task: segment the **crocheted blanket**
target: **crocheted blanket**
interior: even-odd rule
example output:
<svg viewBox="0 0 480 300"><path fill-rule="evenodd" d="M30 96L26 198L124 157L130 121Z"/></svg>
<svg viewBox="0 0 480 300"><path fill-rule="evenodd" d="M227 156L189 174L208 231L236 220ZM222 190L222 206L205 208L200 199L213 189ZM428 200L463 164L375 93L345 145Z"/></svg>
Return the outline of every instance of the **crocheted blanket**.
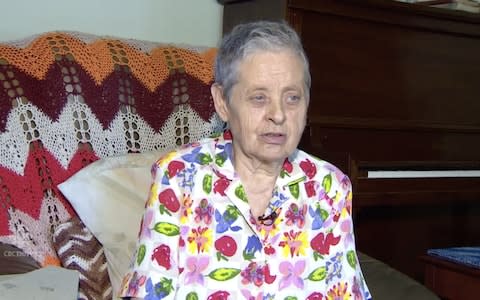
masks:
<svg viewBox="0 0 480 300"><path fill-rule="evenodd" d="M85 166L100 158L119 154L167 149L198 139L221 129L224 125L215 113L210 94L210 85L213 79L213 61L216 53L215 49L163 44L98 36L74 32L52 32L18 41L0 44L0 242L12 244L22 249L43 265L60 264L52 244L52 233L55 227L76 214L57 189L57 185Z"/></svg>

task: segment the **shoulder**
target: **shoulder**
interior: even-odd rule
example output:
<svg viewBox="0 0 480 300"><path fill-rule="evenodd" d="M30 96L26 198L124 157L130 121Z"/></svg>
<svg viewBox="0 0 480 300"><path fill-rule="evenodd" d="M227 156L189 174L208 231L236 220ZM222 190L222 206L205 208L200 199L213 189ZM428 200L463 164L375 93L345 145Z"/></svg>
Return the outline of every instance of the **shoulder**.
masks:
<svg viewBox="0 0 480 300"><path fill-rule="evenodd" d="M340 169L333 164L327 161L305 152L301 150L298 150L294 157L294 161L305 175L307 179L319 181L330 180L333 184L342 186L345 188L350 188L351 184L349 177Z"/></svg>
<svg viewBox="0 0 480 300"><path fill-rule="evenodd" d="M171 167L174 165L184 165L187 163L195 163L202 164L202 160L206 156L211 155L212 151L215 147L215 139L209 137L196 142L191 143L184 145L177 149L166 153L157 160L152 167L152 173L156 172L159 169L165 169Z"/></svg>

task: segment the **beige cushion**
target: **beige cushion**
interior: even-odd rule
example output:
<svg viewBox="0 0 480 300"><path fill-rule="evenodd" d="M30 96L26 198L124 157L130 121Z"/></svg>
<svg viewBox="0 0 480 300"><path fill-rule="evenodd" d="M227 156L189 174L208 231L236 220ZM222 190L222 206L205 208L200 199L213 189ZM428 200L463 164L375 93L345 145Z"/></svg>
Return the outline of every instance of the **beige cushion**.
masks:
<svg viewBox="0 0 480 300"><path fill-rule="evenodd" d="M113 290L115 296L120 288L121 281L128 268L135 249L140 224L151 183L151 176L150 169L153 163L161 156L163 152L150 152L139 154L130 154L106 158L92 163L58 186L60 190L72 205L82 221L104 247L105 255L107 259L108 271Z"/></svg>

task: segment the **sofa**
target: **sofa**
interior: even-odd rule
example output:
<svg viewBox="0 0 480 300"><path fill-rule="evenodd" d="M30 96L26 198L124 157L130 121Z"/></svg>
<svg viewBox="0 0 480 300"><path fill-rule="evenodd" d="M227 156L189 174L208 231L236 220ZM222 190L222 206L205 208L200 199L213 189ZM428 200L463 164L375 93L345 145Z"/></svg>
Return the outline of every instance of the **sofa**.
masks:
<svg viewBox="0 0 480 300"><path fill-rule="evenodd" d="M215 113L210 93L216 49L189 45L169 44L96 35L78 32L59 31L43 33L14 41L0 42L0 248L0 274L15 274L19 276L49 267L73 270L78 274L78 299L114 299L133 252L144 205L150 186L150 167L163 153L221 130L225 126ZM359 260L374 299L438 299L435 295L418 282L359 251Z"/></svg>

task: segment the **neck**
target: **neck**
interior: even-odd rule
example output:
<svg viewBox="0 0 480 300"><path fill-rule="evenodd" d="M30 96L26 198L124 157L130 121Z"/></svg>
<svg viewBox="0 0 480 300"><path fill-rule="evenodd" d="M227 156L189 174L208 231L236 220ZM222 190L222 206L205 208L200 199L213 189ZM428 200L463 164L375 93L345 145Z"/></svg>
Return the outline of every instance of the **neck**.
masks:
<svg viewBox="0 0 480 300"><path fill-rule="evenodd" d="M245 192L247 196L252 214L256 218L264 214L266 208L270 202L277 178L283 166L283 162L269 163L263 163L257 160L245 158L239 159L234 157L234 164L236 173L238 174L244 187Z"/></svg>

